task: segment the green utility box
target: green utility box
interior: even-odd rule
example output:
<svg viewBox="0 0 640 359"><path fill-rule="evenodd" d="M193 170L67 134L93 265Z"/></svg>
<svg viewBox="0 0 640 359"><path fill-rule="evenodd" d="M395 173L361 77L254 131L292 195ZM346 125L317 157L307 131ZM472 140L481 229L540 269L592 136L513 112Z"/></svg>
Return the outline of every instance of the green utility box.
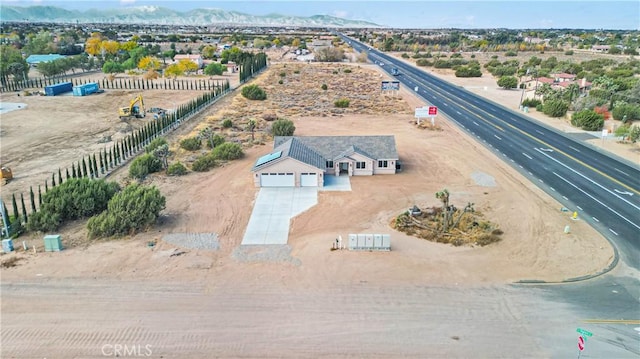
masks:
<svg viewBox="0 0 640 359"><path fill-rule="evenodd" d="M61 235L46 235L44 238L44 247L46 252L59 251L63 250L61 242Z"/></svg>

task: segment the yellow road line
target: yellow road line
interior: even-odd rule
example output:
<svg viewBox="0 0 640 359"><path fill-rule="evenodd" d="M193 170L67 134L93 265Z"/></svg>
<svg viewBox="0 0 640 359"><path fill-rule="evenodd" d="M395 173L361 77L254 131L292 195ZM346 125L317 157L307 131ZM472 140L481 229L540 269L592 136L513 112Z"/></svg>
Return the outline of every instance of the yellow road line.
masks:
<svg viewBox="0 0 640 359"><path fill-rule="evenodd" d="M618 320L614 319L585 319L581 321L585 322L583 323L600 324L621 324L636 325L640 325L640 320L635 319L627 320L622 319Z"/></svg>

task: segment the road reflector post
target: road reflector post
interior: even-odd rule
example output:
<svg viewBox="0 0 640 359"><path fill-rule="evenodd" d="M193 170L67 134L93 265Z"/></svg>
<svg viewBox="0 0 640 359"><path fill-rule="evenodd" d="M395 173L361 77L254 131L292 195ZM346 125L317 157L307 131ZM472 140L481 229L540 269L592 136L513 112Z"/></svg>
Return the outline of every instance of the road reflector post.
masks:
<svg viewBox="0 0 640 359"><path fill-rule="evenodd" d="M564 233L566 234L570 233L570 226L568 225L566 225L564 229Z"/></svg>

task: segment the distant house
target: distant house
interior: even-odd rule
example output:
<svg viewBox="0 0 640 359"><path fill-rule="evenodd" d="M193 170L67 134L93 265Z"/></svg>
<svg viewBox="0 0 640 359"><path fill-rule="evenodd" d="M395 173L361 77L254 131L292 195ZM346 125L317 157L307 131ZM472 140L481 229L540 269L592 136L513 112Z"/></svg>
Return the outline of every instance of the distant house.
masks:
<svg viewBox="0 0 640 359"><path fill-rule="evenodd" d="M30 66L37 67L38 64L41 63L49 62L63 58L65 58L65 56L57 54L49 54L47 55L31 55L27 57L26 61Z"/></svg>
<svg viewBox="0 0 640 359"><path fill-rule="evenodd" d="M239 72L239 67L235 62L231 61L230 61L226 64L227 70L227 72L232 73L236 73L238 70Z"/></svg>
<svg viewBox="0 0 640 359"><path fill-rule="evenodd" d="M610 46L608 45L593 45L591 49L592 51L599 52L607 52L610 50Z"/></svg>
<svg viewBox="0 0 640 359"><path fill-rule="evenodd" d="M185 59L190 60L197 64L199 69L203 68L204 64L204 61L201 55L178 54L180 55L174 55L174 62L177 63L181 60Z"/></svg>
<svg viewBox="0 0 640 359"><path fill-rule="evenodd" d="M565 73L559 73L557 74L552 74L553 77L555 82L571 82L575 80L577 75Z"/></svg>

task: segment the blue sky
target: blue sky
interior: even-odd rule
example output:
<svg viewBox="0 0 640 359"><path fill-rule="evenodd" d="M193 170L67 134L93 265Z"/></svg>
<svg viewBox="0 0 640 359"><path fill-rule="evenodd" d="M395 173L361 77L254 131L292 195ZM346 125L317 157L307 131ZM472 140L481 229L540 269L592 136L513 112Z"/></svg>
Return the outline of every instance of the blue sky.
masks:
<svg viewBox="0 0 640 359"><path fill-rule="evenodd" d="M200 8L215 8L238 11L255 15L262 15L276 13L284 15L305 16L324 14L350 19L366 20L382 25L401 28L511 28L515 29L530 28L538 29L559 28L570 28L640 30L640 0L614 1L591 1L587 0L557 1L540 0L536 1L510 1L506 0L482 1L429 1L366 1L362 0L350 1L234 1L110 0L0 0L3 4L20 6L39 5L52 5L70 9L85 10L91 8L110 8L146 5L154 5L184 11Z"/></svg>

